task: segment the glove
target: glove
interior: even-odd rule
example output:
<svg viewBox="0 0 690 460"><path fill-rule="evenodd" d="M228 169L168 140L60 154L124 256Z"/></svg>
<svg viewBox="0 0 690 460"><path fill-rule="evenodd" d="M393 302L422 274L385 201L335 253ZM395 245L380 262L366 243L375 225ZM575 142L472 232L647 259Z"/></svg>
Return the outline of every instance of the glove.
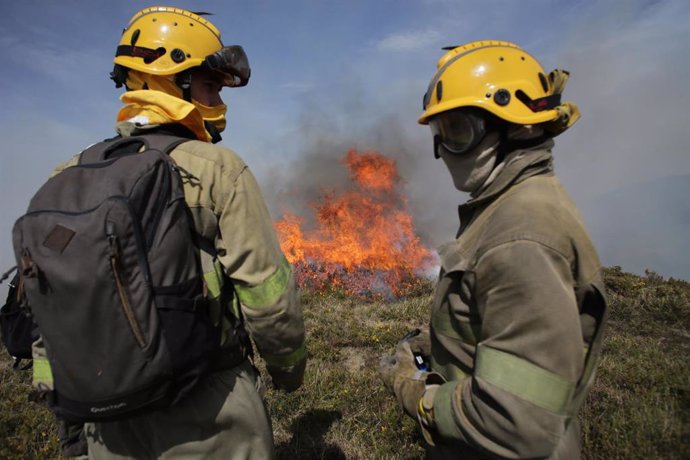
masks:
<svg viewBox="0 0 690 460"><path fill-rule="evenodd" d="M424 439L431 446L435 446L434 434L436 433L436 427L433 408L433 400L440 385L435 384L427 386L426 390L422 397L419 399L417 409L417 419L421 428Z"/></svg>
<svg viewBox="0 0 690 460"><path fill-rule="evenodd" d="M578 106L572 102L565 102L554 108L558 113L558 118L544 124L545 129L554 137L560 134L572 126L580 117L580 112ZM553 89L553 94L561 94L564 90L570 75L569 72L561 69L555 69L549 73L549 81Z"/></svg>
<svg viewBox="0 0 690 460"><path fill-rule="evenodd" d="M290 367L281 367L267 366L267 370L271 378L273 386L277 389L290 393L298 389L303 382L305 367L306 369L306 357L295 365Z"/></svg>
<svg viewBox="0 0 690 460"><path fill-rule="evenodd" d="M416 330L404 337L398 344L394 355L382 357L378 371L387 389L395 395L399 403L407 414L416 420L418 419L418 404L427 389L427 385L438 385L444 382L443 377L439 374L419 369L415 363L415 353L423 358L429 356L430 345L428 333L424 334Z"/></svg>
<svg viewBox="0 0 690 460"><path fill-rule="evenodd" d="M402 338L399 343L404 342L408 343L413 354L421 356L426 363L429 362L431 354L431 345L430 336L428 330L421 331L420 329L415 329Z"/></svg>
<svg viewBox="0 0 690 460"><path fill-rule="evenodd" d="M549 81L553 89L553 94L562 94L569 78L570 73L568 71L561 69L553 69L549 74Z"/></svg>

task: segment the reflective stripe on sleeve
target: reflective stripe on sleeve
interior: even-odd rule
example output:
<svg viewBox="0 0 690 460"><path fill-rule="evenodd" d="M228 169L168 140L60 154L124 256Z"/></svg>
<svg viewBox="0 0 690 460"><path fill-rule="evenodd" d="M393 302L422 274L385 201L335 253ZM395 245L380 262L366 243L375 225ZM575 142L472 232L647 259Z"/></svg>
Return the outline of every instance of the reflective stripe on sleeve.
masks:
<svg viewBox="0 0 690 460"><path fill-rule="evenodd" d="M235 285L235 288L241 303L248 307L253 307L270 306L274 305L285 291L287 287L291 271L291 267L287 260L283 258L283 261L274 273L259 285L250 287Z"/></svg>
<svg viewBox="0 0 690 460"><path fill-rule="evenodd" d="M306 355L306 343L302 343L300 347L294 351L288 354L282 355L270 355L262 354L262 356L268 366L280 367L282 368L291 367L296 365L304 359Z"/></svg>
<svg viewBox="0 0 690 460"><path fill-rule="evenodd" d="M518 357L492 348L479 345L477 353L474 377L480 379L531 403L554 413L565 414L575 391L575 384L558 375Z"/></svg>
<svg viewBox="0 0 690 460"><path fill-rule="evenodd" d="M53 388L53 377L51 367L47 358L45 357L34 357L33 362L33 386L38 388L43 387Z"/></svg>
<svg viewBox="0 0 690 460"><path fill-rule="evenodd" d="M207 286L210 297L214 299L219 297L221 293L222 289L222 285L223 275L222 266L219 261L220 260L215 259L213 263L213 270L208 272L204 273L204 279Z"/></svg>
<svg viewBox="0 0 690 460"><path fill-rule="evenodd" d="M442 437L449 439L462 439L462 436L454 417L453 400L453 396L460 382L455 381L445 383L439 387L434 396L433 405L434 427Z"/></svg>

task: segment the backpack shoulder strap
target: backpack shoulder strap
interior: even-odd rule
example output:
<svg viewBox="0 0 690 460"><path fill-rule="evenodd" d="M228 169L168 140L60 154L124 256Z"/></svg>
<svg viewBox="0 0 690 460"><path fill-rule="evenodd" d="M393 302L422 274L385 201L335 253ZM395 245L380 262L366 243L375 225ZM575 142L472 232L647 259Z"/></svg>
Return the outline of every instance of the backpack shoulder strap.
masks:
<svg viewBox="0 0 690 460"><path fill-rule="evenodd" d="M148 149L157 150L167 155L178 146L183 143L192 140L188 138L165 134L148 134L136 136L138 138L143 138L145 141Z"/></svg>
<svg viewBox="0 0 690 460"><path fill-rule="evenodd" d="M143 147L147 150L157 150L167 155L177 146L192 139L182 137L164 134L146 134L142 135L123 137L120 136L94 144L86 148L80 155L78 164L88 164L107 160L116 156L140 151Z"/></svg>

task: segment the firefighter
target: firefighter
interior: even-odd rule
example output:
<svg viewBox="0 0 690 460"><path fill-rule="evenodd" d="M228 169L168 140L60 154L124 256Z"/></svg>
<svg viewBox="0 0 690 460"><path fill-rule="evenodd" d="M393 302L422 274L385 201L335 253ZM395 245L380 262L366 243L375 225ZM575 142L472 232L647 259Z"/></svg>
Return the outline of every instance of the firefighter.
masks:
<svg viewBox="0 0 690 460"><path fill-rule="evenodd" d="M420 424L430 458L580 458L580 436L576 415L592 383L600 352L606 305L600 262L575 205L554 174L552 151L555 137L573 125L580 116L576 104L560 101L569 73L559 69L547 74L532 56L515 44L498 41L481 41L447 49L429 85L419 123L431 126L434 156L446 164L456 189L469 194L469 200L459 206L460 226L456 239L439 247L441 270L433 301L429 334L414 334L399 343L394 355L382 358L379 372L406 412ZM423 366L424 358L431 362L429 371Z"/></svg>
<svg viewBox="0 0 690 460"><path fill-rule="evenodd" d="M249 64L242 48L238 46L224 46L217 28L200 14L173 7L149 7L136 13L123 32L114 60L115 66L111 76L117 86L127 90L120 98L124 104L117 116L116 131L124 137L148 133L162 133L193 139L178 146L169 154L183 175L185 198L201 242L211 242L211 249L200 243L200 254L206 287L212 303L210 310L224 326L220 357L213 365L216 370L202 380L185 399L170 407L142 413L123 420L85 424L90 458L271 458L275 456L271 422L263 400L261 379L250 358L251 345L247 340L245 330L250 333L276 388L291 392L301 385L306 363L305 338L302 313L291 268L280 249L266 205L254 176L240 157L230 149L216 145L226 124L226 108L220 95L222 87L240 87L246 85L250 76ZM56 174L79 161L77 156L57 169Z"/></svg>

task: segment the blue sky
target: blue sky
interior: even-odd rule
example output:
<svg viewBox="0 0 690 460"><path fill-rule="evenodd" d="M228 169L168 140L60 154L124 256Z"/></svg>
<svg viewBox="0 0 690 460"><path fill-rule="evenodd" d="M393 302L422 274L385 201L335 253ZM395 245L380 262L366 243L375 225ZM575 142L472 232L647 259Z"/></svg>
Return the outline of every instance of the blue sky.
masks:
<svg viewBox="0 0 690 460"><path fill-rule="evenodd" d="M253 69L249 86L222 92L230 111L223 144L237 150L256 174L276 219L284 209L300 210L300 203L339 178L337 159L350 147L376 148L398 160L417 226L426 243L433 247L453 237L457 224L456 205L468 198L455 190L442 164L433 160L429 129L416 124L422 98L444 46L487 38L514 41L538 58L547 71L560 66L573 74L564 98L578 102L584 118L556 141L556 171L582 210L605 265L617 265L640 274L647 267L665 275L690 279L690 207L678 191L690 190L690 157L687 146L690 67L690 1L624 1L492 0L479 2L435 0L403 1L169 1L167 5L215 13L210 19L221 30L225 44L243 44ZM0 20L1 89L0 120L0 192L4 198L0 226L0 269L12 266L11 229L14 221L25 209L28 201L55 165L93 142L111 136L120 92L108 78L120 32L137 10L152 3L70 0L60 1L2 1Z"/></svg>

